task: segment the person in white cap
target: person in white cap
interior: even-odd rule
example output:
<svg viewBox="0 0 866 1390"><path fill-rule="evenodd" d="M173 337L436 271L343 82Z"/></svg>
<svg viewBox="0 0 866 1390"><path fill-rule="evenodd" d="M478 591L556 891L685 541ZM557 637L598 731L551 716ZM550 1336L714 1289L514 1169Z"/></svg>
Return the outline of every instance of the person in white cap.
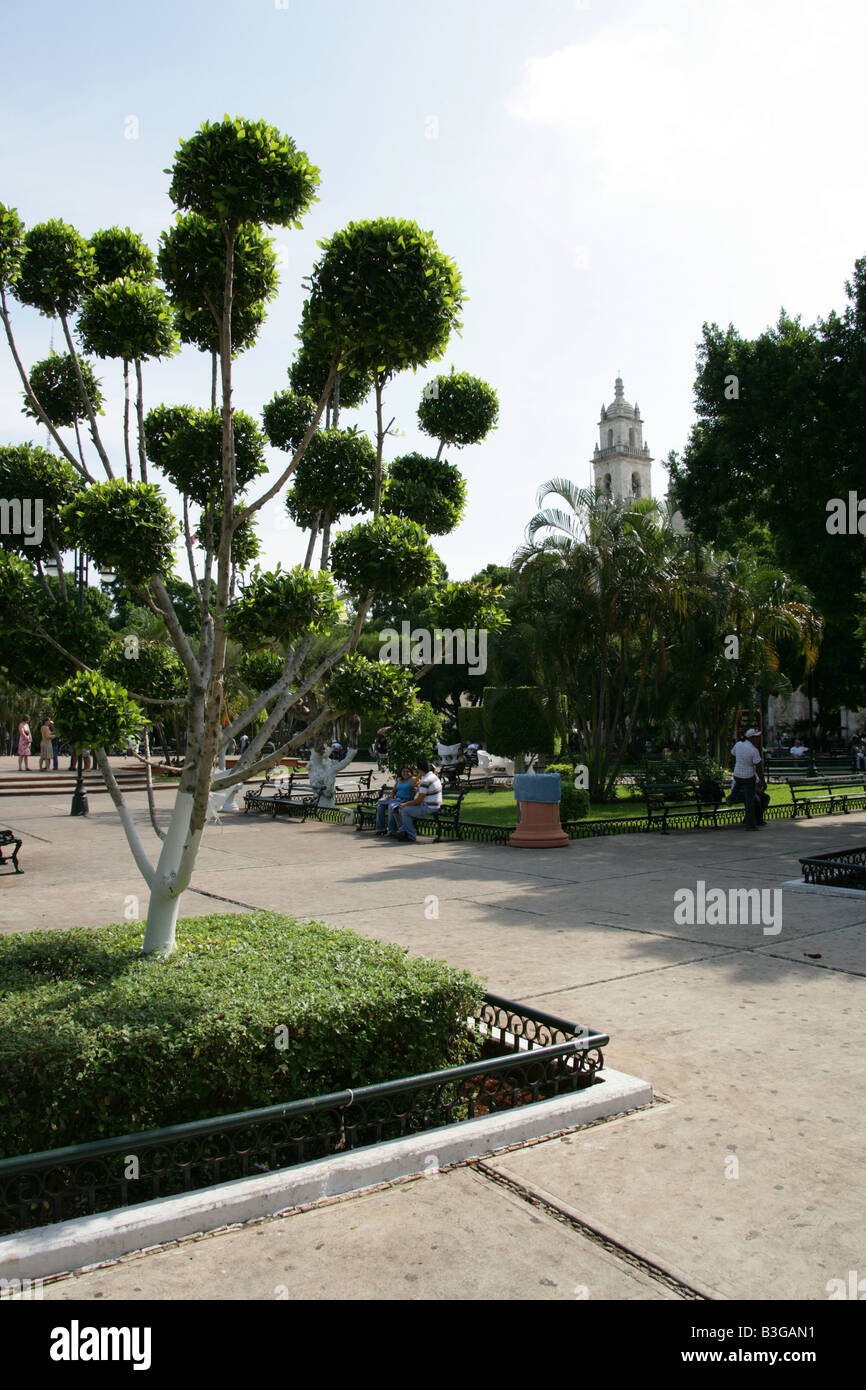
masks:
<svg viewBox="0 0 866 1390"><path fill-rule="evenodd" d="M744 739L736 742L731 751L735 760L734 773L734 783L728 803L743 800L745 808L744 828L751 831L763 826L763 810L757 795L758 788L764 790L765 784L762 772L762 755L758 745L761 737L760 729L750 728L746 732Z"/></svg>

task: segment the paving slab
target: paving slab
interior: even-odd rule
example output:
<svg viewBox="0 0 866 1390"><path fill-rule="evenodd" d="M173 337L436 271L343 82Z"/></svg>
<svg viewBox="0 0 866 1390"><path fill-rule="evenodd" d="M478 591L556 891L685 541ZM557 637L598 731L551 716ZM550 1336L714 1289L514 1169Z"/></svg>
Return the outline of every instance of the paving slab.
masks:
<svg viewBox="0 0 866 1390"><path fill-rule="evenodd" d="M333 1299L551 1301L596 1299L663 1300L677 1297L663 1285L470 1169L460 1169L331 1205L234 1230L45 1285L44 1299L272 1300Z"/></svg>
<svg viewBox="0 0 866 1390"><path fill-rule="evenodd" d="M662 1100L653 1110L501 1156L494 1171L637 1252L721 1297L825 1299L827 1281L865 1267L862 1089L866 1052L862 1026L866 965L866 900L782 892L782 932L765 937L761 923L675 922L674 893L681 888L776 889L799 874L799 856L866 843L866 814L769 823L757 836L730 830L597 838L546 852L447 842L398 848L339 826L275 822L240 816L208 831L183 913L238 911L229 900L327 920L478 971L492 990L610 1033L609 1066L651 1080ZM126 894L144 894L115 816L106 802L84 822L48 797L0 801L0 822L22 833L24 876L0 884L0 927L94 925L122 919ZM508 1237L509 1267L489 1285L461 1231L469 1216L447 1194L459 1187L445 1174L436 1182L342 1204L341 1214L308 1213L285 1220L287 1231L301 1232L321 1216L339 1227L357 1202L383 1217L371 1218L363 1260L344 1265L338 1240L316 1252L316 1296L405 1297L413 1270L391 1254L390 1213L399 1211L406 1230L426 1232L442 1204L452 1262L466 1271L449 1286L426 1264L414 1296L477 1297L495 1285L497 1297L560 1297L568 1284L538 1285L537 1267L547 1259L546 1219L521 1225L522 1237ZM474 1176L458 1190L480 1212L473 1239L497 1251L500 1204ZM129 800L151 854L158 852L142 793ZM182 1257L194 1271L204 1241Z"/></svg>

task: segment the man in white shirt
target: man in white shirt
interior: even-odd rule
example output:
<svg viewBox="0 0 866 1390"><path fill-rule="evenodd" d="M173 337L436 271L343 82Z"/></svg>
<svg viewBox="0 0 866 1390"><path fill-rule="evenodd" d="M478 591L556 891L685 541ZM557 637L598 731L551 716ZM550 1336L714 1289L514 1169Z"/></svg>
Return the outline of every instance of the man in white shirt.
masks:
<svg viewBox="0 0 866 1390"><path fill-rule="evenodd" d="M757 798L757 788L763 790L765 783L762 772L762 755L758 745L761 737L760 731L754 728L746 730L745 738L735 743L731 751L735 760L734 773L734 783L729 799L731 803L742 799L745 807L745 829L754 830L763 826L763 813L760 802Z"/></svg>
<svg viewBox="0 0 866 1390"><path fill-rule="evenodd" d="M442 783L436 774L432 771L428 760L421 758L417 764L421 776L414 799L403 805L397 813L400 817L402 827L397 833L397 839L403 843L417 843L417 833L414 821L419 818L430 816L442 806Z"/></svg>
<svg viewBox="0 0 866 1390"><path fill-rule="evenodd" d="M798 739L790 749L791 756L797 758L803 758L808 752L808 748L803 743L801 739Z"/></svg>

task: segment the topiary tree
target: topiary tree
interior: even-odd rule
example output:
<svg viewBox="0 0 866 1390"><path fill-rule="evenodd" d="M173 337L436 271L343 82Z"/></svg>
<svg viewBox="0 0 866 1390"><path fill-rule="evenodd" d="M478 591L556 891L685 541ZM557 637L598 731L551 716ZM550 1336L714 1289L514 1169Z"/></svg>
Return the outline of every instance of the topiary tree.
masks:
<svg viewBox="0 0 866 1390"><path fill-rule="evenodd" d="M483 706L486 741L490 752L515 759L515 771L522 772L525 766L525 756L529 753L551 756L554 750L554 733L539 691L532 687L500 687L488 686L484 692Z"/></svg>
<svg viewBox="0 0 866 1390"><path fill-rule="evenodd" d="M283 399L264 415L270 437L291 455L255 493L251 485L261 472L264 440L252 421L234 407L233 360L251 342L277 281L267 228L298 226L315 197L319 173L291 139L263 122L225 117L181 142L170 171L170 194L179 217L162 241L157 263L167 291L168 314L136 236L111 227L88 243L64 223L46 223L27 232L14 210L0 207L0 305L4 329L32 411L76 474L76 492L56 505L64 540L116 572L113 588L125 611L160 620L184 670L185 760L170 822L154 868L111 776L108 785L150 894L143 949L167 955L173 948L180 899L190 881L204 828L215 804L213 766L246 728L254 731L237 768L219 781L224 793L302 743L315 742L340 711L329 701L330 675L354 651L373 597L427 584L439 568L426 531L409 517L381 516L383 453L382 388L394 373L440 357L458 320L462 296L458 271L416 224L389 219L351 225L325 242L310 278L292 381L293 393L310 396L299 411ZM139 352L157 313L164 346L173 325L202 351L219 357L219 415L166 404L140 418L147 458L181 492L182 536L191 583L185 585L174 572L178 526L156 484L118 480L100 434L75 332L103 351ZM42 405L15 347L7 296L59 318L106 481L96 482L86 459L69 448ZM335 537L331 571L255 571L233 598L234 576L260 510L291 484L298 504L338 518L371 503L374 517ZM234 679L230 639L251 659L269 651L275 660L256 666L257 682L271 681L224 722L227 679ZM371 382L376 391L376 444L336 428L341 400L363 399ZM103 685L84 736L104 749L121 735L117 702ZM29 559L8 556L2 586L14 593ZM367 699L357 668L351 668L338 703ZM375 673L389 699L408 689L406 673ZM348 499L342 472L373 478L373 489ZM165 698L135 687L131 671L127 684L142 709ZM304 722L271 752L264 751L286 723ZM85 667L73 646L57 655ZM196 532L188 515L189 506L202 508ZM351 617L348 622L335 583L343 588ZM307 477L300 468L315 436ZM424 722L422 705L404 717Z"/></svg>
<svg viewBox="0 0 866 1390"><path fill-rule="evenodd" d="M484 711L482 706L461 706L457 712L458 728L462 740L467 743L472 742L480 744L485 743L486 737Z"/></svg>

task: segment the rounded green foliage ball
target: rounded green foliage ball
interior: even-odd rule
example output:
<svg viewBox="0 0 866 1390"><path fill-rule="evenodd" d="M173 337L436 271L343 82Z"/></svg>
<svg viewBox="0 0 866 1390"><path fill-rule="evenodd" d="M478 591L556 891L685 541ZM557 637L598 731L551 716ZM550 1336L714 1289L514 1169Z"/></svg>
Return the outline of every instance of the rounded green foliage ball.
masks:
<svg viewBox="0 0 866 1390"><path fill-rule="evenodd" d="M24 236L24 255L14 286L15 297L22 303L34 307L48 317L65 316L76 309L95 281L96 267L93 253L87 241L71 226L55 219L32 227Z"/></svg>
<svg viewBox="0 0 866 1390"><path fill-rule="evenodd" d="M383 503L386 512L399 516L407 517L423 526L428 533L435 535L445 535L457 526L462 518L466 499L466 483L459 469L446 461L411 453L395 460L389 466L387 487Z"/></svg>
<svg viewBox="0 0 866 1390"><path fill-rule="evenodd" d="M95 262L97 283L104 284L124 277L147 282L153 279L155 272L155 258L142 237L127 228L112 227L95 232L89 243Z"/></svg>
<svg viewBox="0 0 866 1390"><path fill-rule="evenodd" d="M289 137L263 122L225 116L222 122L205 122L196 134L180 144L171 172L170 196L179 209L192 211L209 220L233 229L248 222L282 226L299 226L299 219L314 199L320 173Z"/></svg>
<svg viewBox="0 0 866 1390"><path fill-rule="evenodd" d="M274 572L262 572L256 568L244 588L242 596L228 609L227 626L232 639L250 648L273 642L286 643L308 633L325 631L342 618L342 607L329 574L306 571L300 565L284 573L279 565Z"/></svg>
<svg viewBox="0 0 866 1390"><path fill-rule="evenodd" d="M84 550L100 569L116 569L125 580L134 585L145 584L155 576L165 577L171 573L174 561L173 544L178 531L171 510L157 485L112 480L91 486L61 511L70 543Z"/></svg>
<svg viewBox="0 0 866 1390"><path fill-rule="evenodd" d="M76 751L92 747L109 749L124 744L128 737L136 735L148 722L141 708L129 696L124 687L94 671L78 673L56 691L52 701L53 715L60 737L73 745Z"/></svg>
<svg viewBox="0 0 866 1390"><path fill-rule="evenodd" d="M460 448L480 442L497 423L499 404L496 391L485 382L466 373L452 373L447 376L439 376L425 389L418 413L419 426L427 434L453 447Z"/></svg>
<svg viewBox="0 0 866 1390"><path fill-rule="evenodd" d="M333 545L331 566L333 575L354 594L396 597L428 584L435 575L436 558L426 534L418 524L406 518L385 515L370 521L359 523L337 536Z"/></svg>
<svg viewBox="0 0 866 1390"><path fill-rule="evenodd" d="M59 354L52 352L48 358L34 364L29 375L30 384L35 396L51 423L56 427L68 427L87 417L87 410L83 400L74 362L70 354ZM79 366L94 413L102 413L103 397L93 367L87 359L79 357ZM24 395L23 414L34 419L40 418Z"/></svg>
<svg viewBox="0 0 866 1390"><path fill-rule="evenodd" d="M87 350L102 358L117 358L127 361L157 359L173 355L178 350L173 315L164 292L157 286L133 279L121 279L96 287L86 299L81 310L78 327Z"/></svg>
<svg viewBox="0 0 866 1390"><path fill-rule="evenodd" d="M355 652L346 658L330 679L327 689L328 704L338 712L356 714L377 713L390 720L405 716L415 707L417 695L417 689L410 670L402 667L371 661Z"/></svg>

